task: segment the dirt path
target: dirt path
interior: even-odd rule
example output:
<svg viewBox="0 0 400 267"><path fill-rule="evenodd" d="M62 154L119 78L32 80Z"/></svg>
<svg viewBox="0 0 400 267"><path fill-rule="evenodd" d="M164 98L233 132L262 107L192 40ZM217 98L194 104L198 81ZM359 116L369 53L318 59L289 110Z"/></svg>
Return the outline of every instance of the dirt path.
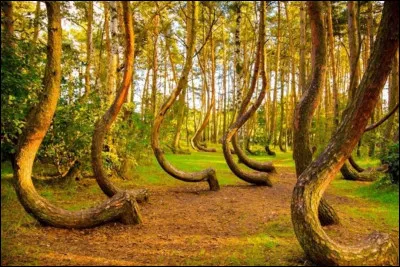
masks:
<svg viewBox="0 0 400 267"><path fill-rule="evenodd" d="M243 183L233 186L223 186L219 192L209 192L206 184L185 184L175 187L149 187L151 194L150 202L141 206L144 223L139 226L128 226L115 223L88 230L67 230L41 226L34 223L22 226L13 238L15 244L8 244L7 249L20 250L19 253L8 254L6 249L2 249L2 265L28 264L49 265L226 265L307 265L303 252L294 235L290 219L290 203L292 190L295 182L294 174L280 169L273 188L253 186ZM340 211L342 206L356 205L363 206L357 199L328 195L328 199L338 210L343 222L343 226L328 227L327 231L344 242L354 242L369 232L371 221L361 218L354 218ZM375 222L373 226L383 229L388 229L384 222ZM398 228L392 230L393 236L398 238Z"/></svg>

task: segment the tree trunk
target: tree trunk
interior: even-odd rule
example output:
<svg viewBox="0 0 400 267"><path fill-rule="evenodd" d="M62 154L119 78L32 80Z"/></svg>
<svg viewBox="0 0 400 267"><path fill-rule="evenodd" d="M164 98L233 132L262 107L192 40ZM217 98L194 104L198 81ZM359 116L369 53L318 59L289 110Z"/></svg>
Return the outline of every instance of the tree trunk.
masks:
<svg viewBox="0 0 400 267"><path fill-rule="evenodd" d="M310 15L311 23L312 45L312 56L313 70L311 82L308 89L304 92L300 101L296 107L295 111L293 128L295 132L293 143L293 156L295 161L297 178L298 178L312 161L312 152L310 146L310 129L313 115L319 103L319 100L322 94L323 84L326 72L326 65L327 61L326 52L326 31L324 27L320 3L308 3L308 8ZM321 214L320 217L326 218L321 223L329 222L334 223L339 223L337 215L329 216L331 214L335 214L335 211L325 202L324 208L320 208ZM322 214L322 213L329 210L331 211Z"/></svg>
<svg viewBox="0 0 400 267"><path fill-rule="evenodd" d="M359 45L357 38L357 34L358 30L357 28L355 7L356 3L355 1L348 1L347 5L348 9L348 37L349 41L350 61L350 71L351 75L349 91L349 99L353 98L356 88L357 88L360 75L360 71L358 61L359 63L359 55L358 53Z"/></svg>
<svg viewBox="0 0 400 267"><path fill-rule="evenodd" d="M40 10L40 1L36 1L35 17L34 22L34 31L33 40L33 44L36 44L38 39L40 26L39 22Z"/></svg>
<svg viewBox="0 0 400 267"><path fill-rule="evenodd" d="M12 48L14 45L14 26L13 5L13 1L3 1L5 2L1 2L1 9L2 9L4 13L4 17L2 17L2 23L4 27L3 45L2 49L7 48Z"/></svg>
<svg viewBox="0 0 400 267"><path fill-rule="evenodd" d="M90 71L92 60L93 43L92 40L92 31L93 11L93 2L89 1L88 3L87 1L86 14L87 22L86 51L87 55L86 59L85 80L85 89L84 98L86 98L89 96L91 88L90 83Z"/></svg>
<svg viewBox="0 0 400 267"><path fill-rule="evenodd" d="M233 124L229 127L228 132L224 134L223 141L223 151L225 159L228 165L234 174L244 181L258 185L263 185L272 186L272 184L267 173L258 172L250 173L245 172L239 169L239 168L234 161L229 148L229 143L243 124L253 115L260 105L265 96L266 92L266 86L267 82L265 72L265 57L263 52L262 54L264 43L265 33L264 18L265 20L264 13L265 15L266 2L261 2L262 6L260 12L260 19L258 47L256 57L261 57L261 62L255 62L262 66L261 74L263 82L262 89L255 103L245 112L239 116ZM258 67L256 64L253 77L252 86L255 86L256 82L258 78ZM254 89L250 89L249 91L254 91Z"/></svg>
<svg viewBox="0 0 400 267"><path fill-rule="evenodd" d="M38 104L28 115L26 119L27 123L24 129L17 148L16 165L14 172L14 176L16 180L16 191L20 201L26 211L32 215L39 221L44 224L57 227L70 228L82 228L91 227L111 221L120 220L127 224L139 223L141 221L137 203L134 197L126 192L122 192L109 199L96 207L81 211L69 211L61 209L50 203L44 198L40 196L33 185L31 177L33 164L36 154L43 139L51 124L60 94L61 72L61 41L62 37L60 3L54 2L46 2L48 21L48 41L47 60L43 82L43 91Z"/></svg>
<svg viewBox="0 0 400 267"><path fill-rule="evenodd" d="M383 13L374 48L366 71L353 99L349 103L342 121L325 150L306 169L300 176L293 192L291 208L293 225L297 237L307 256L318 265L398 265L398 251L388 234L374 233L364 242L352 247L340 245L329 238L320 225L317 214L317 208L324 191L354 149L362 135L374 108L392 66L391 62L398 47L399 15L399 9L398 2L387 1L384 5ZM318 3L310 2L311 7Z"/></svg>
<svg viewBox="0 0 400 267"><path fill-rule="evenodd" d="M125 36L125 66L123 79L114 101L104 115L96 122L92 140L91 153L92 165L95 177L100 187L107 196L112 197L117 193L122 191L109 180L103 166L102 152L104 144L104 140L111 126L116 119L119 112L122 106L125 102L131 81L133 71L134 59L134 36L132 16L128 2L124 2L124 20L126 33ZM146 190L137 190L139 191L134 191L137 196L137 201L143 201L147 199L147 194Z"/></svg>
<svg viewBox="0 0 400 267"><path fill-rule="evenodd" d="M159 20L159 16L157 13L154 17L153 26L154 26L153 39L153 56L152 69L153 71L152 82L151 101L152 113L154 117L156 116L157 104L157 99L156 97L157 93L157 85L158 65L158 56L157 51L158 47L158 38L159 32L158 34Z"/></svg>
<svg viewBox="0 0 400 267"><path fill-rule="evenodd" d="M284 66L282 66L281 73L280 72L281 76L280 82L281 86L280 103L280 120L279 139L278 143L281 151L282 152L286 152L286 145L285 143L285 148L283 144L284 126L283 128L284 120L284 114L285 116L284 109L284 77L285 73L284 70Z"/></svg>
<svg viewBox="0 0 400 267"><path fill-rule="evenodd" d="M162 106L155 119L152 131L151 142L153 151L160 166L170 175L179 180L187 182L196 182L207 181L211 191L219 191L219 186L215 170L210 168L199 172L192 172L190 173L178 170L167 161L162 150L160 149L159 142L159 131L165 115L185 86L186 88L188 84L188 76L192 66L192 60L194 52L196 35L197 11L198 2L188 2L188 10L187 15L189 13L187 25L187 49L186 58L183 70L177 86L165 103Z"/></svg>
<svg viewBox="0 0 400 267"><path fill-rule="evenodd" d="M336 64L334 55L334 51L335 45L333 33L332 18L332 8L331 3L332 2L329 1L325 2L327 6L327 13L328 19L327 17L328 27L328 33L329 39L328 37L329 47L330 63L331 63L333 92L334 106L334 123L336 127L339 123L339 105L338 88L337 83Z"/></svg>
<svg viewBox="0 0 400 267"><path fill-rule="evenodd" d="M201 151L208 152L216 152L216 148L207 148L199 143L201 136L209 122L211 117L211 113L213 108L215 104L215 87L211 87L211 100L209 104L205 115L203 121L200 126L196 131L191 141L193 147ZM205 55L204 56L204 63L202 64L199 58L199 63L203 76L203 84L206 91L207 92L209 91L209 87L207 81L207 73Z"/></svg>
<svg viewBox="0 0 400 267"><path fill-rule="evenodd" d="M389 99L388 108L389 110L393 110L398 102L399 86L399 76L398 67L399 63L398 56L398 51L394 57L391 75L391 81L389 87ZM394 117L392 116L388 119L384 133L384 137L385 143L390 142L389 140L391 140L392 130L394 122ZM381 147L386 147L382 144L383 146Z"/></svg>
<svg viewBox="0 0 400 267"><path fill-rule="evenodd" d="M277 12L278 20L278 25L277 40L276 59L275 63L276 62L274 74L274 88L272 104L270 131L268 145L272 142L276 145L276 136L275 129L276 119L277 99L278 73L280 61L280 46L281 48L280 39L281 32L280 19L280 3L278 0L278 14Z"/></svg>
<svg viewBox="0 0 400 267"><path fill-rule="evenodd" d="M305 8L305 4L304 2L300 2L300 54L299 75L299 79L301 91L301 94L305 93L306 89L307 91L306 84L306 80L305 59L305 55L306 35L306 19Z"/></svg>

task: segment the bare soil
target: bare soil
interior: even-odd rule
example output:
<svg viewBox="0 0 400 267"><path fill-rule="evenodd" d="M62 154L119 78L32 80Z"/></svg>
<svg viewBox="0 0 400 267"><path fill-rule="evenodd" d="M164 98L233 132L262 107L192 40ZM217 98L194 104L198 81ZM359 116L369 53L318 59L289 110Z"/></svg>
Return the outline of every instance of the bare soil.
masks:
<svg viewBox="0 0 400 267"><path fill-rule="evenodd" d="M2 240L6 242L2 248L1 265L221 265L309 265L302 250L295 237L290 219L290 206L292 190L296 180L293 172L280 168L272 188L249 185L241 182L233 186L223 186L219 192L210 192L206 183L198 184L183 183L179 186L154 186L148 187L151 194L149 203L141 204L142 217L144 221L142 225L132 226L113 223L87 230L72 230L41 226L33 220L28 223L22 223L16 231L3 233ZM337 209L342 220L342 225L326 227L328 234L340 243L355 244L374 229L388 231L398 241L398 228L390 228L384 221L359 217L343 212L344 206L363 207L374 204L366 203L359 199L334 195L328 190L327 200ZM23 209L17 202L14 209ZM70 199L71 203L78 199Z"/></svg>

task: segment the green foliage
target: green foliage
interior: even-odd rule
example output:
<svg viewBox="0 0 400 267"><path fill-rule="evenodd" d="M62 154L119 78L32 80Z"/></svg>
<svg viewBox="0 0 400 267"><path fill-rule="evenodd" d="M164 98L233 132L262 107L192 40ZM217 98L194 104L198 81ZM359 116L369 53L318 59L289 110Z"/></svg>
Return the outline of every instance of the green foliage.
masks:
<svg viewBox="0 0 400 267"><path fill-rule="evenodd" d="M400 174L399 167L399 142L388 147L387 152L382 154L381 157L381 162L389 165L389 172L388 174L390 179L392 183L399 184L399 178Z"/></svg>
<svg viewBox="0 0 400 267"><path fill-rule="evenodd" d="M1 66L1 155L2 159L8 159L10 154L14 154L18 136L22 133L25 123L25 118L28 111L37 101L37 96L41 87L41 72L43 64L42 52L39 48L35 48L29 41L21 41L15 40L15 45L12 47L2 47Z"/></svg>

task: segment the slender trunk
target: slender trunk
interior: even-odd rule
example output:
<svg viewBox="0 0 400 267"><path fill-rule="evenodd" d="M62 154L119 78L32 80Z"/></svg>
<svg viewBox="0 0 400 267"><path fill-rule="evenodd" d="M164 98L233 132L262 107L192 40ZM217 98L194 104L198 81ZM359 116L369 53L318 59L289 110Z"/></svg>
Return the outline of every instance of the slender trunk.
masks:
<svg viewBox="0 0 400 267"><path fill-rule="evenodd" d="M338 94L337 77L335 60L334 53L335 45L333 33L332 18L332 8L331 3L332 2L328 1L326 2L327 8L328 36L330 61L331 68L332 74L332 79L334 106L334 123L336 127L339 123L339 99Z"/></svg>
<svg viewBox="0 0 400 267"><path fill-rule="evenodd" d="M304 2L300 2L300 54L299 75L299 81L301 90L301 94L302 94L307 90L306 85L306 79L305 60L305 56L306 36L306 19L305 8L305 4Z"/></svg>
<svg viewBox="0 0 400 267"><path fill-rule="evenodd" d="M89 1L88 3L87 1L86 14L87 23L86 50L86 59L85 80L85 91L84 96L85 98L89 96L91 88L90 81L90 76L91 76L90 72L92 60L93 43L92 40L92 32L93 10L93 2Z"/></svg>
<svg viewBox="0 0 400 267"><path fill-rule="evenodd" d="M348 1L347 5L348 9L348 37L349 41L350 61L350 71L351 75L349 91L349 100L353 97L358 84L360 74L359 63L358 65L359 59L358 61L359 56L358 53L359 45L357 37L357 30L356 11L355 13L356 5L356 1Z"/></svg>
<svg viewBox="0 0 400 267"><path fill-rule="evenodd" d="M275 66L274 75L274 90L272 103L271 118L270 131L268 145L272 142L276 145L276 137L275 128L276 120L277 98L278 74L278 70L281 68L279 67L280 61L280 51L281 47L280 40L281 31L280 18L280 3L278 0L278 11L277 15L278 19L277 39L276 58L275 62L276 62Z"/></svg>
<svg viewBox="0 0 400 267"><path fill-rule="evenodd" d="M34 20L34 31L33 40L33 44L36 44L38 39L39 34L40 22L39 24L40 8L40 1L36 1L35 17Z"/></svg>
<svg viewBox="0 0 400 267"><path fill-rule="evenodd" d="M153 35L153 58L152 67L153 73L152 80L151 101L152 113L154 117L156 116L157 104L157 96L156 98L157 92L157 85L158 65L158 51L157 53L158 47L158 43L159 29L158 31L159 23L159 16L158 14L154 16L153 24L154 28Z"/></svg>

